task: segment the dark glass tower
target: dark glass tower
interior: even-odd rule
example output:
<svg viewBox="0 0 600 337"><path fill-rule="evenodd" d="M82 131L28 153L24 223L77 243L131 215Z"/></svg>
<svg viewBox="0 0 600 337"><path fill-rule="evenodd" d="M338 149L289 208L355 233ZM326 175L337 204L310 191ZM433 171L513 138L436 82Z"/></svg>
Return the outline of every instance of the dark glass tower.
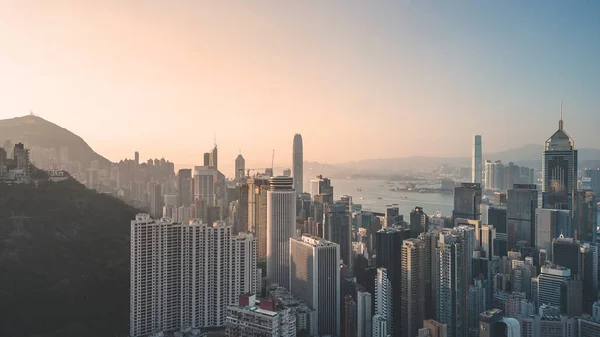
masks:
<svg viewBox="0 0 600 337"><path fill-rule="evenodd" d="M574 149L574 140L563 130L562 109L561 104L561 118L559 122L559 128L545 143L545 149L543 153L542 172L542 207L553 209L566 209L572 211L572 217L575 208L577 177L577 150Z"/></svg>
<svg viewBox="0 0 600 337"><path fill-rule="evenodd" d="M481 202L482 194L481 185L478 183L462 183L460 187L456 187L454 193L454 202L453 219L461 218L473 220L480 220L481 216Z"/></svg>

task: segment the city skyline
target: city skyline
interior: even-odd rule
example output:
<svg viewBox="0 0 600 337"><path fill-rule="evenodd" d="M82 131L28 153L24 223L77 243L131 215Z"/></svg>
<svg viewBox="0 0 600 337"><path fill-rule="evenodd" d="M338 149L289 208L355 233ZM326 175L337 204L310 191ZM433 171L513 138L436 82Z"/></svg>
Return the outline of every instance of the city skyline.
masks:
<svg viewBox="0 0 600 337"><path fill-rule="evenodd" d="M593 60L600 58L600 28L592 13L598 13L598 4L493 4L434 5L415 3L368 5L350 1L340 12L338 6L276 4L251 6L224 4L182 4L167 7L158 2L130 3L105 2L101 10L93 5L66 1L61 4L10 4L0 15L0 28L11 35L0 35L7 52L0 54L1 88L7 97L0 104L0 118L10 118L30 110L81 135L97 151L113 161L130 156L134 149L155 159L180 148L170 160L183 164L194 164L184 158L201 158L203 150L217 138L223 164L231 167L240 150L250 165L260 157L266 163L275 148L275 166L290 165L292 154L290 139L295 132L303 134L307 161L337 163L360 159L412 156L469 156L468 145L473 134L482 134L486 153L538 142L559 117L558 101L563 97L565 118L579 148L592 147L599 142L593 126L600 124L599 104L591 99L598 90L597 79L600 68ZM295 122L279 126L267 135L258 133L247 142L248 123L234 123L238 119L255 119L256 123L283 116L304 116ZM179 126L178 136L159 140L154 138L166 125ZM402 133L392 132L398 125L426 125L428 133L405 128ZM332 137L330 147L320 147L320 134L343 134L347 137ZM130 125L137 125L146 132L132 132ZM223 27L223 19L231 19L235 24ZM379 137L352 137L367 133ZM470 123L456 122L467 117ZM420 146L400 146L419 142ZM364 123L367 115L374 122Z"/></svg>

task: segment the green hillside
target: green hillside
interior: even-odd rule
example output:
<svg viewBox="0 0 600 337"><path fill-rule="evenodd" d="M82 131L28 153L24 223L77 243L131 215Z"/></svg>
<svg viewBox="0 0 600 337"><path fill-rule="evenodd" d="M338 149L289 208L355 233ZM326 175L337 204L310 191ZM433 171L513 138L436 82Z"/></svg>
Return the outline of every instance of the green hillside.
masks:
<svg viewBox="0 0 600 337"><path fill-rule="evenodd" d="M57 183L44 181L38 185L0 185L0 336L126 336L128 331L129 293L129 224L138 211L119 200L87 189L73 179Z"/></svg>

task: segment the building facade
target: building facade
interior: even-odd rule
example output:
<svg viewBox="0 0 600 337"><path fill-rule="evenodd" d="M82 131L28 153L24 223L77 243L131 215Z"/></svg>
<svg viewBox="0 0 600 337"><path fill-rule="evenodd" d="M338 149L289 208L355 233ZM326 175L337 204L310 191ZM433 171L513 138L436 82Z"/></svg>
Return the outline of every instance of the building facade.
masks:
<svg viewBox="0 0 600 337"><path fill-rule="evenodd" d="M293 188L293 178L281 176L270 178L270 189L267 193L267 222L266 245L267 277L270 283L276 283L289 289L290 285L290 270L289 266L290 260L290 239L295 236L296 228L296 194Z"/></svg>

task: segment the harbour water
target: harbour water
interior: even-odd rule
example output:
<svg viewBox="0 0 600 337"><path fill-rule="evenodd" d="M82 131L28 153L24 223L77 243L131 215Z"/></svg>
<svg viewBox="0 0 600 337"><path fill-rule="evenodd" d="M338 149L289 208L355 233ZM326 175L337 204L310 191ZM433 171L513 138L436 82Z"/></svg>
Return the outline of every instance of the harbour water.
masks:
<svg viewBox="0 0 600 337"><path fill-rule="evenodd" d="M342 195L347 195L352 196L353 204L361 204L364 210L369 210L377 212L385 212L386 205L397 204L399 208L400 214L404 215L404 219L408 219L411 211L417 206L421 206L426 214L433 215L438 211L443 215L448 216L452 215L453 203L453 195L451 194L410 192L406 191L389 191L396 185L391 185L387 182L382 180L350 179L332 179L335 200L339 200Z"/></svg>

